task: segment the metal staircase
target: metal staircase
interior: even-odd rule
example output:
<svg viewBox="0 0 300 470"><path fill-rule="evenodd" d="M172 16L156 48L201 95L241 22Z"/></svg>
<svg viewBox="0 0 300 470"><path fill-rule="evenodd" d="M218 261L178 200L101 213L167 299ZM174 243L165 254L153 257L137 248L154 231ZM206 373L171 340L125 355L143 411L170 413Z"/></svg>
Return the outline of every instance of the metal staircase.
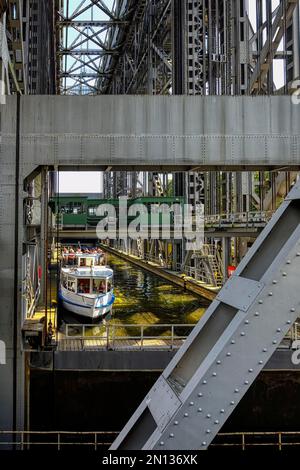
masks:
<svg viewBox="0 0 300 470"><path fill-rule="evenodd" d="M184 262L181 268L184 273L187 267L189 271L193 271L193 268L190 267L191 260L194 259L194 265L195 279L200 280L206 279L207 283L213 286L218 287L222 286L223 282L222 263L220 256L212 245L204 244L201 249L187 252ZM198 273L202 273L202 279L198 279Z"/></svg>
<svg viewBox="0 0 300 470"><path fill-rule="evenodd" d="M298 182L241 262L234 275L230 278L194 329L184 344L172 360L112 445L110 449L179 450L207 449L213 440L300 314L299 282L300 268L300 183Z"/></svg>

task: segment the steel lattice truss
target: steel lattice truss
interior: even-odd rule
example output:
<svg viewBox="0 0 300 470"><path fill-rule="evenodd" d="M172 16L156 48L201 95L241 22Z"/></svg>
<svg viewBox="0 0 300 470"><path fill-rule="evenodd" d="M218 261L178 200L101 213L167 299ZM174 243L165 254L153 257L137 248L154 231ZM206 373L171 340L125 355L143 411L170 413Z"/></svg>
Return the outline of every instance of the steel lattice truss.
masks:
<svg viewBox="0 0 300 470"><path fill-rule="evenodd" d="M58 93L63 94L95 94L99 93L111 76L112 70L110 66L114 62L113 58L118 56L123 42L123 38L130 19L130 7L134 2L127 0L63 0L57 13L58 61L59 65L58 84ZM104 72L102 65L104 58L109 65Z"/></svg>

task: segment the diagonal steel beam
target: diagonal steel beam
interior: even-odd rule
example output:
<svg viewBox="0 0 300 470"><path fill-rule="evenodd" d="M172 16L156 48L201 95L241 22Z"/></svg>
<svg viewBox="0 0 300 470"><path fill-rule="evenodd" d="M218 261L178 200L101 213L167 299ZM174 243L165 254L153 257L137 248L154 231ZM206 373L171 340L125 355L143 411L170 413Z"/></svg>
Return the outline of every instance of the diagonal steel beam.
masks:
<svg viewBox="0 0 300 470"><path fill-rule="evenodd" d="M235 274L227 282L189 337L162 374L113 444L110 450L182 450L207 449L274 352L299 315L300 311L299 286L300 264L300 180L294 187L240 264Z"/></svg>
<svg viewBox="0 0 300 470"><path fill-rule="evenodd" d="M285 32L285 26L292 17L299 0L281 0L279 7L271 28L271 42L268 37L260 54L258 62L252 75L250 81L249 90L251 94L254 90L259 90L263 84L264 80L267 75L279 46Z"/></svg>

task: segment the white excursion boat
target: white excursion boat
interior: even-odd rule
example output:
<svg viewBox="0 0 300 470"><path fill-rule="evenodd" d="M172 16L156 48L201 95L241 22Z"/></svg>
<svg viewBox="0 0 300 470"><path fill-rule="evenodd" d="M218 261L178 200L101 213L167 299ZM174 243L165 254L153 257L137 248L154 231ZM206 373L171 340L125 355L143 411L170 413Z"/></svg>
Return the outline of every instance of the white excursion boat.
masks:
<svg viewBox="0 0 300 470"><path fill-rule="evenodd" d="M68 310L76 314L93 319L98 319L107 315L111 311L115 299L113 287L113 270L106 266L100 265L103 258L98 254L75 254L70 258L67 254L63 254L60 284L60 299L64 307Z"/></svg>

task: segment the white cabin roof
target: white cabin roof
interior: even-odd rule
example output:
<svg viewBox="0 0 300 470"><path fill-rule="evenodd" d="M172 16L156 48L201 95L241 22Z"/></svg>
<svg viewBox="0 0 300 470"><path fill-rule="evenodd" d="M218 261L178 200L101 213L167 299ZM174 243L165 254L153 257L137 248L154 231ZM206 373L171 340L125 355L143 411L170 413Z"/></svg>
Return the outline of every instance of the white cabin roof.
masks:
<svg viewBox="0 0 300 470"><path fill-rule="evenodd" d="M109 278L113 276L113 270L107 267L100 267L88 268L82 267L78 268L74 267L69 267L67 268L62 268L62 273L69 275L71 275L77 278Z"/></svg>

